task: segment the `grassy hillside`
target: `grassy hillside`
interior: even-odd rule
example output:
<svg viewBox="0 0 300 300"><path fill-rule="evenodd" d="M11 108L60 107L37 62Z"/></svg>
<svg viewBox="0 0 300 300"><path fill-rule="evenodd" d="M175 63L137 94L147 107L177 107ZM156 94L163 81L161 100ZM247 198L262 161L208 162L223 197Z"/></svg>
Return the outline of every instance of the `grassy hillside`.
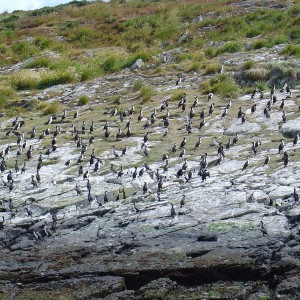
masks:
<svg viewBox="0 0 300 300"><path fill-rule="evenodd" d="M233 53L246 52L250 53L283 44L280 54L298 59L300 55L300 1L272 1L271 7L268 1L256 1L247 7L247 1L221 0L206 1L200 0L176 1L111 1L110 3L78 1L52 8L48 7L28 12L16 11L11 14L5 13L0 15L0 66L4 71L0 77L0 107L4 109L19 101L19 90L39 90L59 84L82 82L128 68L139 58L146 62L145 73L162 74L169 72L196 72L200 75L214 75L223 63L223 57ZM249 59L242 67L231 65L229 71L242 72L243 80L237 80L228 75L217 81L212 78L203 85L203 93L211 91L227 97L233 97L248 85L254 82L265 88L266 84L275 68L280 74L279 78L288 78L293 83L297 78L297 68L294 64L276 65L261 65ZM175 60L166 67L161 65L161 53L178 48L185 49L175 56ZM9 68L21 62L20 67L13 70ZM146 67L151 65L151 71Z"/></svg>

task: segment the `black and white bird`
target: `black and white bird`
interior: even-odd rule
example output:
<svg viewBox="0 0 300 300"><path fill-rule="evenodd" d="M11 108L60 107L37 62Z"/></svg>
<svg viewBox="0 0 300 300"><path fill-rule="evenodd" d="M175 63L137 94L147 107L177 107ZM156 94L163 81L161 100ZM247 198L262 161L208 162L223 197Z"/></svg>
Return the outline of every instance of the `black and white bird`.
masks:
<svg viewBox="0 0 300 300"><path fill-rule="evenodd" d="M263 233L263 237L265 235L268 235L268 233L264 225L263 221L260 221L259 229L261 229L259 230Z"/></svg>
<svg viewBox="0 0 300 300"><path fill-rule="evenodd" d="M173 204L171 204L171 216L173 219L176 215L176 212Z"/></svg>
<svg viewBox="0 0 300 300"><path fill-rule="evenodd" d="M293 146L297 145L299 140L299 134L297 134L293 140Z"/></svg>
<svg viewBox="0 0 300 300"><path fill-rule="evenodd" d="M247 159L243 166L242 171L246 170L249 165L249 158L247 158Z"/></svg>
<svg viewBox="0 0 300 300"><path fill-rule="evenodd" d="M283 151L285 144L284 145L284 141L282 138L281 141L278 147L278 154L282 153L280 152Z"/></svg>
<svg viewBox="0 0 300 300"><path fill-rule="evenodd" d="M264 166L269 164L270 160L270 155L267 155L267 156L264 162Z"/></svg>

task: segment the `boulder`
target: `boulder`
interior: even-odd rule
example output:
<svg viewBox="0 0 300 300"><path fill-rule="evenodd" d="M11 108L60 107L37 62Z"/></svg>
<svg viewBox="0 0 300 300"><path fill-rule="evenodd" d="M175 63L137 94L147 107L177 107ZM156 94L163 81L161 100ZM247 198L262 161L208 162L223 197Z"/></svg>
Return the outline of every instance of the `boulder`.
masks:
<svg viewBox="0 0 300 300"><path fill-rule="evenodd" d="M242 125L239 121L238 123L234 122L229 128L225 130L224 134L230 136L232 136L236 134L237 133L242 134L249 133L253 133L258 132L261 130L261 126L259 124L255 123L246 122L243 124Z"/></svg>
<svg viewBox="0 0 300 300"><path fill-rule="evenodd" d="M142 68L142 67L144 64L143 60L139 58L140 59L137 59L133 65L132 65L130 69L132 70L136 70Z"/></svg>
<svg viewBox="0 0 300 300"><path fill-rule="evenodd" d="M254 202L260 203L264 203L266 205L270 205L270 199L268 195L264 192L259 190L256 191L255 190L251 196L251 200Z"/></svg>
<svg viewBox="0 0 300 300"><path fill-rule="evenodd" d="M293 138L298 134L300 133L300 118L296 118L298 119L290 120L280 126L280 131L283 136L289 138Z"/></svg>

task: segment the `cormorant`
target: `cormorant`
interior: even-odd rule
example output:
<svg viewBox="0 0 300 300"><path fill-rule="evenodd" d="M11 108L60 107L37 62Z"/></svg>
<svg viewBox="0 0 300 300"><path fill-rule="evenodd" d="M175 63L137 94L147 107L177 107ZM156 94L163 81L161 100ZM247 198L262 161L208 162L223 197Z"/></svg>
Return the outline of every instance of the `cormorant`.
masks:
<svg viewBox="0 0 300 300"><path fill-rule="evenodd" d="M104 196L103 200L104 198L104 203L107 203L108 201L108 196L107 191L105 191Z"/></svg>
<svg viewBox="0 0 300 300"><path fill-rule="evenodd" d="M176 212L173 204L171 204L171 216L173 219L176 215Z"/></svg>
<svg viewBox="0 0 300 300"><path fill-rule="evenodd" d="M255 112L256 108L256 104L254 104L251 108L251 114L253 114Z"/></svg>
<svg viewBox="0 0 300 300"><path fill-rule="evenodd" d="M247 159L243 166L242 171L246 170L246 169L249 165L249 158L247 158Z"/></svg>
<svg viewBox="0 0 300 300"><path fill-rule="evenodd" d="M260 231L263 233L263 237L265 234L268 235L268 233L264 225L263 221L260 221L260 225L259 227Z"/></svg>
<svg viewBox="0 0 300 300"><path fill-rule="evenodd" d="M279 155L282 150L283 152L284 146L284 141L285 140L281 139L281 142L278 147L278 153Z"/></svg>
<svg viewBox="0 0 300 300"><path fill-rule="evenodd" d="M201 136L199 136L199 138L195 145L194 150L200 147L202 137L201 139Z"/></svg>
<svg viewBox="0 0 300 300"><path fill-rule="evenodd" d="M269 164L270 160L270 156L268 154L264 162L264 166Z"/></svg>
<svg viewBox="0 0 300 300"><path fill-rule="evenodd" d="M148 188L147 184L148 183L144 182L143 189L143 194L145 194L147 192Z"/></svg>

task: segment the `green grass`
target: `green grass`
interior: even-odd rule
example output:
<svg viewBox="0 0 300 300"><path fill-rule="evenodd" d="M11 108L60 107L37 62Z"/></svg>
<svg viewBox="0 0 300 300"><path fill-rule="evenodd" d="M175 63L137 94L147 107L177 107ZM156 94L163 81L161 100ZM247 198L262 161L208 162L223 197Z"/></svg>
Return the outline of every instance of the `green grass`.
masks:
<svg viewBox="0 0 300 300"><path fill-rule="evenodd" d="M239 94L240 90L239 86L237 85L231 77L226 74L222 74L222 75L215 77L213 77L207 81L203 83L202 88L203 92L208 94L208 93L212 92L218 95L231 98L235 97Z"/></svg>
<svg viewBox="0 0 300 300"><path fill-rule="evenodd" d="M254 67L255 63L254 61L250 60L249 60L244 63L242 68L245 70L248 70Z"/></svg>
<svg viewBox="0 0 300 300"><path fill-rule="evenodd" d="M300 57L300 45L288 45L282 52L282 54L290 56L294 56L298 58Z"/></svg>
<svg viewBox="0 0 300 300"><path fill-rule="evenodd" d="M43 115L47 115L56 114L61 110L61 106L59 102L60 101L52 101L54 102L47 103L45 108L43 112Z"/></svg>
<svg viewBox="0 0 300 300"><path fill-rule="evenodd" d="M91 101L90 97L86 95L81 95L77 103L78 106L83 106L87 104Z"/></svg>
<svg viewBox="0 0 300 300"><path fill-rule="evenodd" d="M45 89L45 88L60 84L70 83L75 81L76 77L76 75L72 69L70 69L68 70L56 72L51 72L43 74L40 80L37 84L37 88L40 89Z"/></svg>
<svg viewBox="0 0 300 300"><path fill-rule="evenodd" d="M143 86L140 90L140 96L142 100L143 103L150 101L154 93L153 89L151 87L147 86Z"/></svg>
<svg viewBox="0 0 300 300"><path fill-rule="evenodd" d="M266 68L260 67L256 67L249 69L245 71L244 72L244 77L248 80L256 81L260 81L267 80L270 72Z"/></svg>
<svg viewBox="0 0 300 300"><path fill-rule="evenodd" d="M4 86L0 85L0 109L2 109L8 106L12 101L12 100L16 100L18 97L14 90L9 86Z"/></svg>

